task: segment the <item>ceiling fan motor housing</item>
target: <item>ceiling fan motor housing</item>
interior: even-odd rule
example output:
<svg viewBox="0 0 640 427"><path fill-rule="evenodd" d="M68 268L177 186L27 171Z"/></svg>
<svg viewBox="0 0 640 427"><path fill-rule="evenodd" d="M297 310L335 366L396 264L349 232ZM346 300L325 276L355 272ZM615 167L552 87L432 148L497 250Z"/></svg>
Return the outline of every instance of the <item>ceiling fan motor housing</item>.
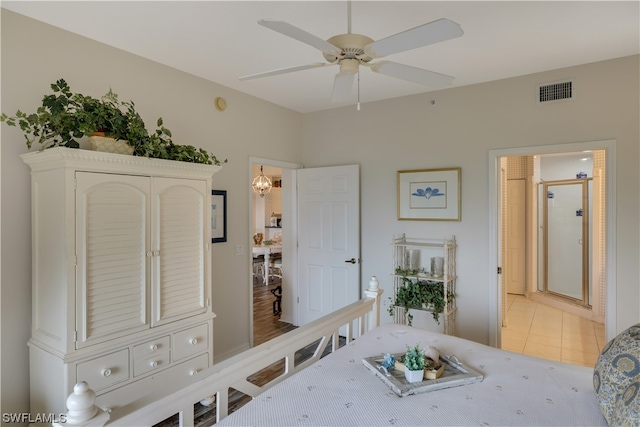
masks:
<svg viewBox="0 0 640 427"><path fill-rule="evenodd" d="M366 36L358 34L343 34L329 38L327 42L341 49L341 53L339 57L323 51L323 55L326 60L331 63L345 59L356 59L362 62L370 62L373 58L365 54L364 47L374 42L374 40Z"/></svg>

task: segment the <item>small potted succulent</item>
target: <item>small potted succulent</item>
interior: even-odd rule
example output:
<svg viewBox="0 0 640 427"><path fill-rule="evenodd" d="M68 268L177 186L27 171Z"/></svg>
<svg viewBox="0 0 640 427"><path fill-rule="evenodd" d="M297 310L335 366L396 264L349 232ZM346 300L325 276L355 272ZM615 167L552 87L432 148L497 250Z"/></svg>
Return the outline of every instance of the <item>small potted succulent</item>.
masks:
<svg viewBox="0 0 640 427"><path fill-rule="evenodd" d="M419 343L412 347L408 345L406 347L406 352L403 358L403 363L406 371L404 371L406 380L410 383L420 382L424 379L425 359L425 351L419 348Z"/></svg>
<svg viewBox="0 0 640 427"><path fill-rule="evenodd" d="M99 99L72 92L69 86L63 78L50 85L53 93L43 97L42 104L35 113L27 114L18 110L14 116L0 114L0 122L4 122L8 125L20 127L24 134L28 149L35 142L40 144L42 149L58 146L73 148L79 148L79 138L97 133L115 140L125 141L133 155L206 164L220 165L228 160L221 162L212 154L202 149L197 149L190 145L173 144L171 131L165 127L161 117L157 121L157 129L153 132L148 131L143 120L136 110L135 105L132 101L122 102L118 99L118 95L111 90Z"/></svg>

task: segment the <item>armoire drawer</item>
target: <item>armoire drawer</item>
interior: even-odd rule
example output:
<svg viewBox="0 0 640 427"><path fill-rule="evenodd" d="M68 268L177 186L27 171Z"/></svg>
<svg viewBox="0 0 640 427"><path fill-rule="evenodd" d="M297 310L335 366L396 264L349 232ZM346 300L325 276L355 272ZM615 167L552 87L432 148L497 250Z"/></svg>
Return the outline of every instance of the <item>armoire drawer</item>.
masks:
<svg viewBox="0 0 640 427"><path fill-rule="evenodd" d="M164 353L170 350L170 336L165 336L135 346L133 350L133 356L134 360L138 360L156 354Z"/></svg>
<svg viewBox="0 0 640 427"><path fill-rule="evenodd" d="M130 378L129 365L129 349L126 348L119 351L90 360L78 363L76 367L77 382L86 381L95 392L110 386L129 379Z"/></svg>
<svg viewBox="0 0 640 427"><path fill-rule="evenodd" d="M168 352L153 355L146 359L142 359L134 360L134 377L141 375L154 370L158 370L163 369L169 365L170 361L170 352L166 351Z"/></svg>
<svg viewBox="0 0 640 427"><path fill-rule="evenodd" d="M169 386L185 376L201 375L201 372L208 368L209 358L209 354L205 353L172 366L152 375L143 376L138 380L127 383L122 386L104 393L98 394L96 404L103 409L113 409L127 404L131 402L133 395L136 399L147 395L156 390Z"/></svg>
<svg viewBox="0 0 640 427"><path fill-rule="evenodd" d="M181 363L175 368L178 372L180 376L192 376L197 375L209 367L209 354L203 354L190 360Z"/></svg>
<svg viewBox="0 0 640 427"><path fill-rule="evenodd" d="M175 333L173 336L173 360L179 360L198 353L207 350L209 346L209 331L208 324L203 324Z"/></svg>

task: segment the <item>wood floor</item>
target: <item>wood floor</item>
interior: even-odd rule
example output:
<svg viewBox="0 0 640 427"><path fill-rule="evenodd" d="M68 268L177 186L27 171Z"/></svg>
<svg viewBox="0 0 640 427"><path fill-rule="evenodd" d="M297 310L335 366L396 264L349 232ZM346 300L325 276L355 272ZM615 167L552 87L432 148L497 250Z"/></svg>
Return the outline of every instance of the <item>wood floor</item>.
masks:
<svg viewBox="0 0 640 427"><path fill-rule="evenodd" d="M254 318L253 322L254 330L254 346L258 345L292 330L296 328L292 324L280 321L280 314L274 315L273 308L273 304L276 298L272 292L281 284L281 280L277 278L270 280L268 288L262 282L259 278L255 278L253 288L253 314Z"/></svg>

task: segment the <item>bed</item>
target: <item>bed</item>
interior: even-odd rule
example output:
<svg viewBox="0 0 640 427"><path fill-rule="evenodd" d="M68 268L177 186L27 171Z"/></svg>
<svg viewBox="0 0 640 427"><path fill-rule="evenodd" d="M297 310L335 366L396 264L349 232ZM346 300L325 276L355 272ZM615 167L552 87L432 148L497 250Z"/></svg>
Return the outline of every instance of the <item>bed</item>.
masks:
<svg viewBox="0 0 640 427"><path fill-rule="evenodd" d="M402 425L511 425L579 425L583 426L608 425L600 411L592 383L593 369L540 359L504 351L463 339L422 330L402 325L386 324L351 342L346 346L270 389L217 424L221 426L297 426L362 425L371 426ZM363 365L362 360L371 356L402 352L408 343L434 346L443 354L454 355L465 365L481 373L484 379L480 382L401 397L394 393L386 383Z"/></svg>
<svg viewBox="0 0 640 427"><path fill-rule="evenodd" d="M209 400L216 411L216 426L324 426L511 425L567 425L588 426L609 425L640 425L640 324L628 328L605 346L594 369L512 353L460 338L396 324L379 325L380 290L367 291L367 297L334 313L214 365L197 378L160 385L150 394L124 406L107 411L101 410L89 421L92 425L151 426L179 413L180 426L194 426L194 403ZM407 346L418 344L437 348L443 356L451 356L473 372L474 382L399 397L380 373L366 364L386 353L403 353ZM266 383L257 385L248 380L249 376L279 361L284 361L284 373ZM233 413L229 413L229 392L233 388L253 398ZM319 343L313 357L296 364L295 357L299 349L308 347L311 343Z"/></svg>

